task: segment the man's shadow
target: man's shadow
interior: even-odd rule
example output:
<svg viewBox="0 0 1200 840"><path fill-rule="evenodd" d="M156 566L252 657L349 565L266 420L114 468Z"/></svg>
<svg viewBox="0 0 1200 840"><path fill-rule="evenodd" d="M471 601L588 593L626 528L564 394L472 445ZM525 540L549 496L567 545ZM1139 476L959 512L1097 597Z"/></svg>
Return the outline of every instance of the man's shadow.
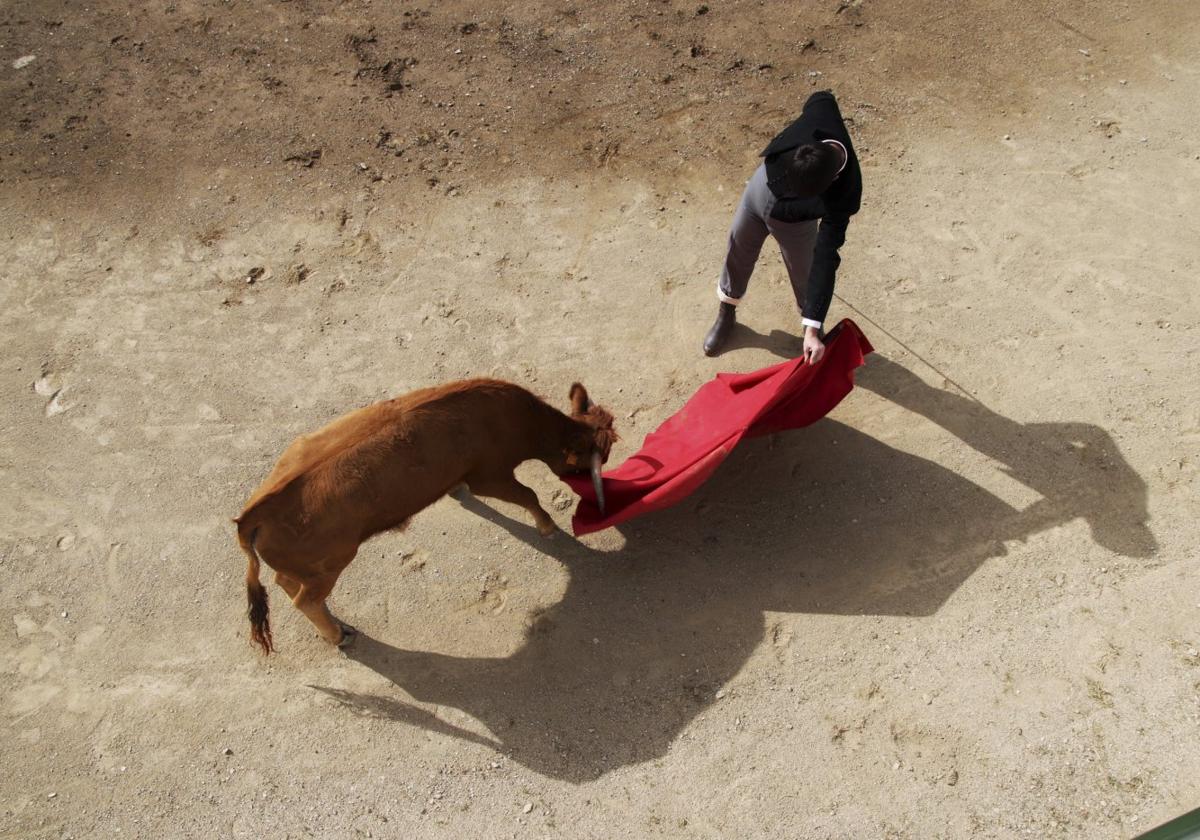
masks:
<svg viewBox="0 0 1200 840"><path fill-rule="evenodd" d="M764 349L784 359L798 358L803 350L803 336L776 329L767 334L761 333L741 322L737 322L729 336L721 355L740 349Z"/></svg>
<svg viewBox="0 0 1200 840"><path fill-rule="evenodd" d="M409 723L490 745L538 773L574 782L590 781L613 769L658 758L744 664L765 637L764 612L931 616L984 561L1005 555L1004 544L1083 516L1098 544L1128 557L1148 557L1156 544L1146 525L1146 488L1102 429L1084 424L1019 424L967 399L930 387L900 366L875 355L859 377L859 384L927 418L1006 466L1008 473L1043 497L1020 510L943 466L893 448L837 421L743 443L705 486L682 504L623 525L626 545L616 552L597 552L563 534L551 541L469 496L463 505L562 562L571 575L563 600L531 621L523 647L507 658L469 658L406 650L363 634L348 654L421 701L460 708L488 727L490 738L454 726L398 698L320 688L355 713Z"/></svg>

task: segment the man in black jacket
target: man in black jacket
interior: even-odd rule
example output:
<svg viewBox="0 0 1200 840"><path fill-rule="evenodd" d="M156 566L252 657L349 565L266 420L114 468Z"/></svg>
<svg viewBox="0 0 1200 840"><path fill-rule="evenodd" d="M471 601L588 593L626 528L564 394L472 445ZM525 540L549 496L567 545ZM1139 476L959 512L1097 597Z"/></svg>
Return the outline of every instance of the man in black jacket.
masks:
<svg viewBox="0 0 1200 840"><path fill-rule="evenodd" d="M821 90L808 99L799 118L773 139L762 153L764 160L748 182L732 224L727 255L718 288L719 314L704 341L704 352L711 356L720 352L735 325L735 309L744 293L768 232L778 241L804 325L803 353L809 364L819 362L824 353L822 326L832 298L839 257L849 220L860 208L862 181L858 161L833 93Z"/></svg>

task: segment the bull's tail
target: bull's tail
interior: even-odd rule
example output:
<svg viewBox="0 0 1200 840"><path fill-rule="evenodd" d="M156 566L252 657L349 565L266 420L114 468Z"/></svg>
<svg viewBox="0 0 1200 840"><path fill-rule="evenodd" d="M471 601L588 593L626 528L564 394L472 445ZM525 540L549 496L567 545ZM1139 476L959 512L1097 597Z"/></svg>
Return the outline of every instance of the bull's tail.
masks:
<svg viewBox="0 0 1200 840"><path fill-rule="evenodd" d="M265 654L269 654L274 650L269 620L269 609L267 591L259 580L260 558L254 546L254 541L257 528L248 528L245 522L235 520L238 526L238 538L240 546L247 556L248 564L246 579L248 606L248 616L251 627L251 640L263 648Z"/></svg>

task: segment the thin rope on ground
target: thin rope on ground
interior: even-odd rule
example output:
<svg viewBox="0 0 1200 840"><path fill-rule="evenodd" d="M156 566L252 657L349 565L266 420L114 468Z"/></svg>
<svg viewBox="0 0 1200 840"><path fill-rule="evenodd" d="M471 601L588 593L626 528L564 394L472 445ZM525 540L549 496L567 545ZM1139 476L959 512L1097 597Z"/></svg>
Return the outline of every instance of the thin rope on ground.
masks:
<svg viewBox="0 0 1200 840"><path fill-rule="evenodd" d="M904 349L913 356L971 399L985 407L981 400L946 374L861 310L846 300L835 292L833 296L844 305L857 314Z"/></svg>

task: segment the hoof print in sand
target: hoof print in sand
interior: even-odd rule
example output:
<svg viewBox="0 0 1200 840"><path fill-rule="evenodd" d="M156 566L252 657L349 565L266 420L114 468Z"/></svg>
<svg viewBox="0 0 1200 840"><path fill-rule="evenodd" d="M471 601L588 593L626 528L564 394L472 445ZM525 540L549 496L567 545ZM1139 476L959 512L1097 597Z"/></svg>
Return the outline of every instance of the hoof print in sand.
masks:
<svg viewBox="0 0 1200 840"><path fill-rule="evenodd" d="M60 414L72 406L65 401L66 386L61 385L56 377L50 373L42 376L33 383L33 390L41 396L48 398L44 409L46 417L50 417Z"/></svg>

